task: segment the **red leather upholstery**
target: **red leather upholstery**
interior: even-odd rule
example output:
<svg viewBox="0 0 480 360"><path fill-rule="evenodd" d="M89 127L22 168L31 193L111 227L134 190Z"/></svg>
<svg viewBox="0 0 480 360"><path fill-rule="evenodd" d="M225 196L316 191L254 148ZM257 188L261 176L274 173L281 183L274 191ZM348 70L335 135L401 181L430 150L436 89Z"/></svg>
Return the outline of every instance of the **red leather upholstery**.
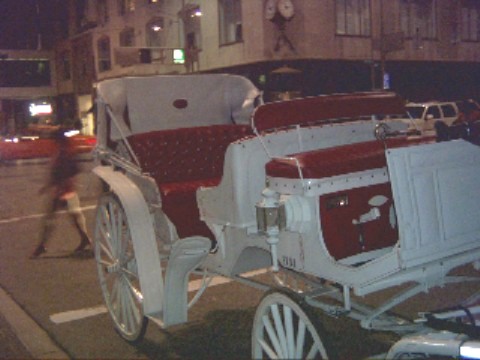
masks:
<svg viewBox="0 0 480 360"><path fill-rule="evenodd" d="M130 136L128 140L139 161L143 171L148 173L156 180L162 199L162 208L176 227L178 234L180 238L196 235L201 235L213 238L213 236L204 222L200 220L196 199L196 190L202 186L215 186L220 182L223 172L224 156L227 148L230 143L252 134L251 127L244 125L215 125L206 127L184 128L144 133Z"/></svg>
<svg viewBox="0 0 480 360"><path fill-rule="evenodd" d="M269 162L266 166L266 174L273 177L294 178L299 178L299 174L297 166L297 162L301 169L304 178L322 178L372 169L386 167L385 147L390 148L413 145L433 141L433 138L420 138L416 139L398 138L392 138L387 140L385 144L380 141L372 141L312 151L291 155L291 159L275 159Z"/></svg>
<svg viewBox="0 0 480 360"><path fill-rule="evenodd" d="M297 125L304 126L326 120L339 119L358 119L362 117L369 117L373 115L385 116L405 113L405 103L403 99L395 93L387 92L366 92L362 93L325 95L313 97L309 97L279 102L268 103L258 107L254 112L253 125L260 132Z"/></svg>
<svg viewBox="0 0 480 360"><path fill-rule="evenodd" d="M380 184L346 190L340 192L327 194L320 196L319 202L321 227L326 247L331 256L336 259L341 259L364 252L383 248L394 245L398 239L398 228L391 225L389 212L393 202L390 183ZM382 205L377 207L381 215L379 219L359 225L353 225L352 220L369 211L372 207L368 203L371 198L380 195L384 196L388 200ZM332 207L328 206L329 200L342 195L348 201L348 206Z"/></svg>

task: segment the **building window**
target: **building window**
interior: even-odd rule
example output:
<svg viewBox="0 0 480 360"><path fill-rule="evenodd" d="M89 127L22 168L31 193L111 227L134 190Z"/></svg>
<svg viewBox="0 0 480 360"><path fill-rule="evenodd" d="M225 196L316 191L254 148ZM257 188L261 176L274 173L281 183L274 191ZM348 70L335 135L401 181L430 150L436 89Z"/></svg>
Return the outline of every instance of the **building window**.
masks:
<svg viewBox="0 0 480 360"><path fill-rule="evenodd" d="M164 17L156 17L149 21L146 26L146 45L149 47L164 47Z"/></svg>
<svg viewBox="0 0 480 360"><path fill-rule="evenodd" d="M0 87L26 87L49 86L51 85L51 80L50 65L49 61L43 60L4 60L0 59Z"/></svg>
<svg viewBox="0 0 480 360"><path fill-rule="evenodd" d="M219 0L219 21L220 43L221 45L235 43L243 41L242 26L241 0Z"/></svg>
<svg viewBox="0 0 480 360"><path fill-rule="evenodd" d="M110 44L110 40L108 37L104 37L100 39L99 39L97 43L98 61L98 71L101 72L107 71L111 69L111 63Z"/></svg>
<svg viewBox="0 0 480 360"><path fill-rule="evenodd" d="M412 38L417 40L426 39L435 39L437 35L436 25L437 21L436 14L436 0L401 0L400 6L401 28L407 38Z"/></svg>
<svg viewBox="0 0 480 360"><path fill-rule="evenodd" d="M473 1L463 1L461 7L461 32L462 40L467 41L480 41L480 3L477 1Z"/></svg>
<svg viewBox="0 0 480 360"><path fill-rule="evenodd" d="M371 32L371 21L370 0L336 0L336 34L339 35L366 36L370 36Z"/></svg>
<svg viewBox="0 0 480 360"><path fill-rule="evenodd" d="M119 37L119 43L121 47L131 47L135 46L135 34L134 29L129 27L130 28L126 28L120 32Z"/></svg>
<svg viewBox="0 0 480 360"><path fill-rule="evenodd" d="M135 0L117 0L117 6L119 15L124 15L128 13L129 12L134 12L135 10Z"/></svg>

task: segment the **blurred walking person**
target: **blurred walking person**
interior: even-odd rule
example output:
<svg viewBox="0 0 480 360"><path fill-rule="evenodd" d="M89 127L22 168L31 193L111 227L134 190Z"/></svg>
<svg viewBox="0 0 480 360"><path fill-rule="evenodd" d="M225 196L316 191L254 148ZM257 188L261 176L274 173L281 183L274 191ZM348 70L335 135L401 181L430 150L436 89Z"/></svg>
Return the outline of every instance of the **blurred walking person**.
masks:
<svg viewBox="0 0 480 360"><path fill-rule="evenodd" d="M32 254L31 258L36 258L47 251L46 245L54 227L54 220L56 211L66 205L68 213L80 235L81 240L74 252L79 253L91 246L91 241L88 235L87 230L85 217L80 207L79 197L75 188L75 177L78 173L79 169L74 157L74 151L68 139L64 134L64 130L60 128L55 134L55 138L57 145L57 151L52 161L49 181L45 186L41 188L40 193L51 192L51 198L43 224L40 241Z"/></svg>

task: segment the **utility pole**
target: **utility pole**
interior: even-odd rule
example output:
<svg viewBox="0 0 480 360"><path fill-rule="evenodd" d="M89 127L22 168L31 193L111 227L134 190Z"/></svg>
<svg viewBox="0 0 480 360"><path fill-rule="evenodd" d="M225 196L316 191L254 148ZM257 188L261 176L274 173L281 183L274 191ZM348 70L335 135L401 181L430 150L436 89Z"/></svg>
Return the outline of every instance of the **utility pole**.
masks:
<svg viewBox="0 0 480 360"><path fill-rule="evenodd" d="M36 21L37 41L37 50L42 50L42 43L41 26L40 11L39 0L36 0L35 4L36 8Z"/></svg>
<svg viewBox="0 0 480 360"><path fill-rule="evenodd" d="M384 18L383 20L384 15L383 0L380 0L380 49L381 73L382 89L385 89L384 83L385 85L386 64L385 65L386 59L385 39L384 22Z"/></svg>

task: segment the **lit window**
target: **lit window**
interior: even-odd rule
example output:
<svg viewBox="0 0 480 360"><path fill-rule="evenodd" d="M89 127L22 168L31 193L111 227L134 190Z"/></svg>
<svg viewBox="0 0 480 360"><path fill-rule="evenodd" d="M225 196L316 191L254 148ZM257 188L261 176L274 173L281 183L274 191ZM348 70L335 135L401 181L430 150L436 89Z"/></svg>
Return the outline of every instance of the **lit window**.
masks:
<svg viewBox="0 0 480 360"><path fill-rule="evenodd" d="M164 20L161 16L153 19L147 23L146 28L146 40L147 46L152 47L160 47L164 46Z"/></svg>
<svg viewBox="0 0 480 360"><path fill-rule="evenodd" d="M243 41L242 27L241 0L219 0L219 21L220 43L221 45L239 42Z"/></svg>
<svg viewBox="0 0 480 360"><path fill-rule="evenodd" d="M436 0L402 0L400 4L400 9L401 27L406 37L418 40L425 39L435 39L437 35L436 24Z"/></svg>
<svg viewBox="0 0 480 360"><path fill-rule="evenodd" d="M366 36L370 36L371 33L370 4L369 0L336 0L336 34L339 35Z"/></svg>
<svg viewBox="0 0 480 360"><path fill-rule="evenodd" d="M108 37L104 37L104 38L99 39L97 43L98 61L98 71L100 72L107 71L111 69L111 64L110 45L110 41Z"/></svg>

